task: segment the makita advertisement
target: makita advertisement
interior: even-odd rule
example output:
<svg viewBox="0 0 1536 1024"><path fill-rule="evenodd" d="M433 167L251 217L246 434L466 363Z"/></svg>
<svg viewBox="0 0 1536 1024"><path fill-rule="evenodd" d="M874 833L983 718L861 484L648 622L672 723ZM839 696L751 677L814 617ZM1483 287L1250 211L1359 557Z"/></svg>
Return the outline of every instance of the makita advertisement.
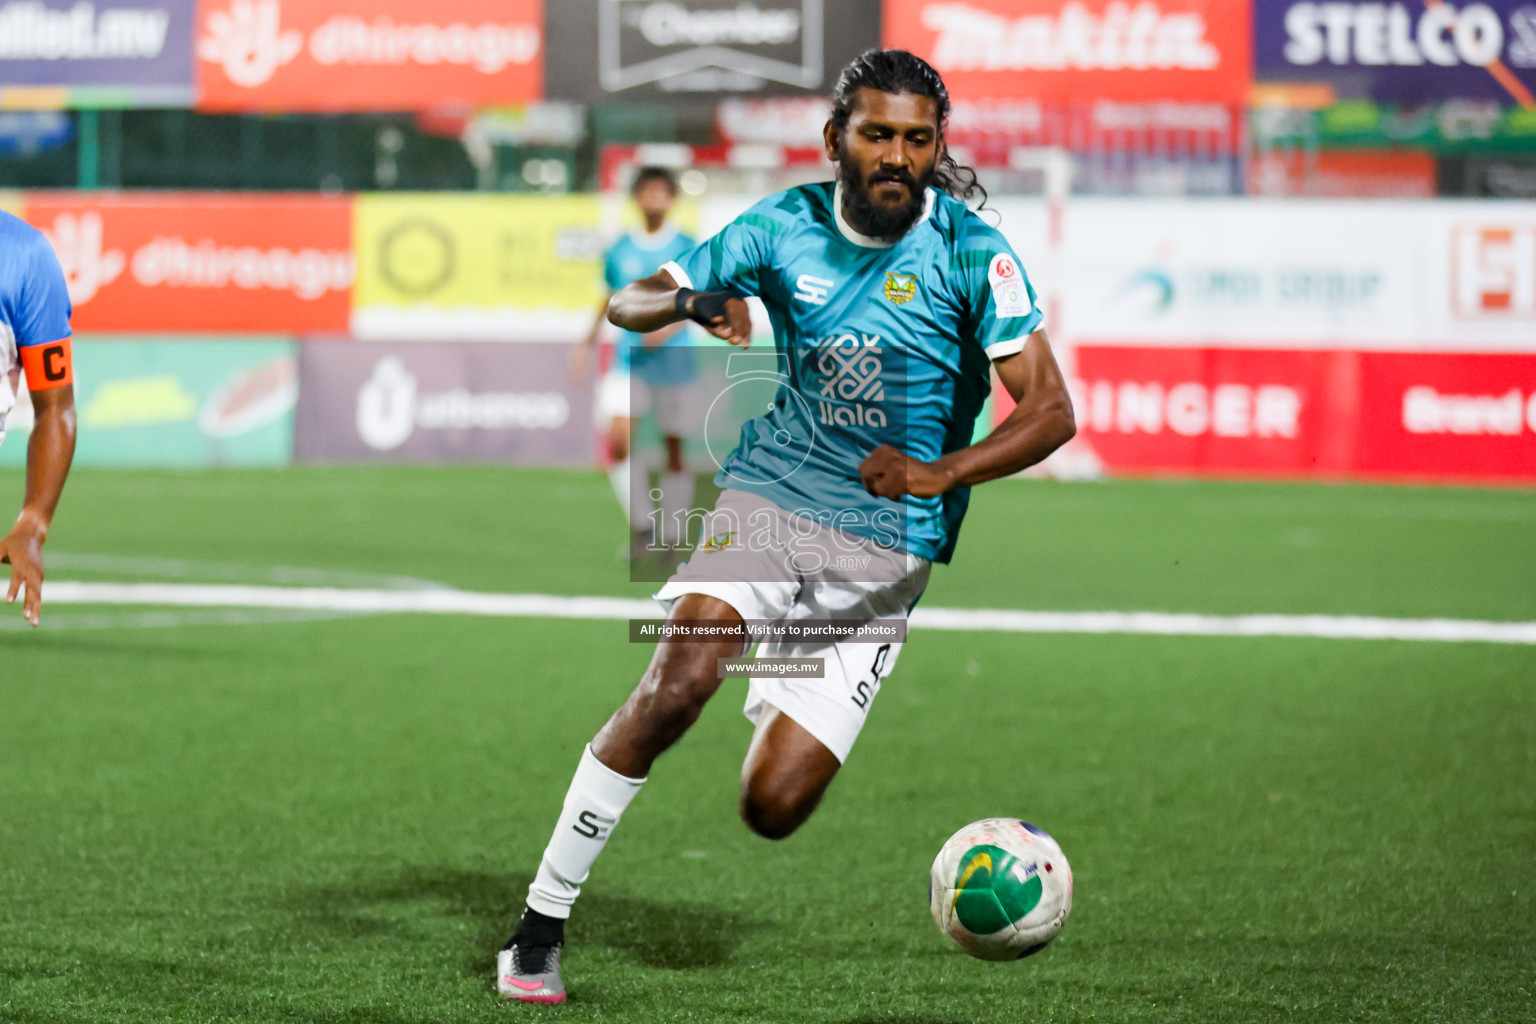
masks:
<svg viewBox="0 0 1536 1024"><path fill-rule="evenodd" d="M1243 103L1249 97L1251 57L1249 0L896 0L884 0L884 45L912 50L941 72L952 96L967 99L1029 98L1043 101L1150 100Z"/></svg>
<svg viewBox="0 0 1536 1024"><path fill-rule="evenodd" d="M1419 103L1451 98L1478 98L1531 106L1536 85L1536 7L1527 0L1444 0L1426 3L1410 0L1388 3L1347 0L1254 0L1255 74L1260 81L1315 82L1330 84L1341 99L1372 99Z"/></svg>
<svg viewBox="0 0 1536 1024"><path fill-rule="evenodd" d="M115 87L147 90L146 101L181 96L184 102L191 97L193 0L0 0L0 86Z"/></svg>
<svg viewBox="0 0 1536 1024"><path fill-rule="evenodd" d="M543 69L543 3L539 0L277 0L199 0L195 48L201 90L199 107L212 110L318 111L414 110L456 104L508 105L540 98Z"/></svg>
<svg viewBox="0 0 1536 1024"><path fill-rule="evenodd" d="M547 4L549 51L546 90L550 97L592 102L615 99L654 101L694 96L712 102L720 92L750 95L828 95L841 67L860 53L879 44L880 0L584 0Z"/></svg>
<svg viewBox="0 0 1536 1024"><path fill-rule="evenodd" d="M596 436L589 388L572 384L569 374L569 345L544 343L380 343L316 342L301 346L300 395L295 438L295 457L301 461L498 462L531 465L589 465L594 457Z"/></svg>

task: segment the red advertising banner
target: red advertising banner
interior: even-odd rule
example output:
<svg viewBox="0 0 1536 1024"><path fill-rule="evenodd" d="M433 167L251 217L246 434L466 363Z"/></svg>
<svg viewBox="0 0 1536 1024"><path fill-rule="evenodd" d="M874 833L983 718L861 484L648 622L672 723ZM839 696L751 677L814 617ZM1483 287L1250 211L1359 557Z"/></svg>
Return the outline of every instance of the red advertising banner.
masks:
<svg viewBox="0 0 1536 1024"><path fill-rule="evenodd" d="M1391 352L1332 350L1174 348L1081 345L1076 348L1077 379L1071 384L1079 434L1111 474L1172 472L1240 476L1354 476L1499 482L1536 481L1536 355Z"/></svg>
<svg viewBox="0 0 1536 1024"><path fill-rule="evenodd" d="M1198 472L1289 475L1346 472L1349 467L1349 398L1344 387L1352 354L1326 351L1137 348L1078 346L1076 353L1079 385L1073 392L1079 430L1109 469L1139 472L1169 469Z"/></svg>
<svg viewBox="0 0 1536 1024"><path fill-rule="evenodd" d="M200 0L197 13L195 49L201 110L343 111L404 111L448 105L503 105L530 101L543 96L544 0Z"/></svg>
<svg viewBox="0 0 1536 1024"><path fill-rule="evenodd" d="M355 269L351 235L351 200L316 196L283 196L162 194L89 197L76 193L33 193L26 198L24 217L48 237L66 275L77 331L136 331L341 332L348 326Z"/></svg>
<svg viewBox="0 0 1536 1024"><path fill-rule="evenodd" d="M884 45L907 49L923 57L941 73L952 96L967 99L1095 100L1245 102L1251 85L1251 14L1247 0L894 0L884 0Z"/></svg>
<svg viewBox="0 0 1536 1024"><path fill-rule="evenodd" d="M1360 355L1360 406L1357 468L1362 474L1496 480L1536 480L1536 354L1460 354L1364 353Z"/></svg>

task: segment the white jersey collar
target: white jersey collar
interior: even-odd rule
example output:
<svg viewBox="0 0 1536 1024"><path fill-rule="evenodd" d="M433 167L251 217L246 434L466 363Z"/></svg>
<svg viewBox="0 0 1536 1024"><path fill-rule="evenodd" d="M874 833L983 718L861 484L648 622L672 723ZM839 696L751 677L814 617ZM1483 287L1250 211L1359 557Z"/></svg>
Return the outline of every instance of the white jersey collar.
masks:
<svg viewBox="0 0 1536 1024"><path fill-rule="evenodd" d="M638 248L649 251L661 249L672 242L678 235L678 229L670 221L665 223L658 231L651 233L638 229L629 232L631 240Z"/></svg>
<svg viewBox="0 0 1536 1024"><path fill-rule="evenodd" d="M882 249L894 247L901 239L887 240L867 236L855 230L845 219L842 212L842 204L844 192L844 185L839 181L835 186L833 198L833 210L836 227L842 236L850 242L861 247ZM931 214L935 198L934 191L931 187L925 190L923 210L908 230L908 233L927 220Z"/></svg>

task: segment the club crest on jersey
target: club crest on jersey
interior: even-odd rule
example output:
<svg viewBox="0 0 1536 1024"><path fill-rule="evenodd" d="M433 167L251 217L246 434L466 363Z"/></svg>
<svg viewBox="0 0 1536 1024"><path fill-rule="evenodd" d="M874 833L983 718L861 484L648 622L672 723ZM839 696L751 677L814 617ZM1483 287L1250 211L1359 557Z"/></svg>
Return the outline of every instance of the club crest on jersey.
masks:
<svg viewBox="0 0 1536 1024"><path fill-rule="evenodd" d="M884 287L884 293L888 300L899 306L909 302L916 294L918 285L917 276L913 274L901 274L893 272L887 272Z"/></svg>
<svg viewBox="0 0 1536 1024"><path fill-rule="evenodd" d="M822 339L816 348L816 368L823 377L819 390L818 414L822 423L831 425L885 427L888 420L883 409L870 404L884 402L885 391L882 379L884 350L879 335L847 332Z"/></svg>

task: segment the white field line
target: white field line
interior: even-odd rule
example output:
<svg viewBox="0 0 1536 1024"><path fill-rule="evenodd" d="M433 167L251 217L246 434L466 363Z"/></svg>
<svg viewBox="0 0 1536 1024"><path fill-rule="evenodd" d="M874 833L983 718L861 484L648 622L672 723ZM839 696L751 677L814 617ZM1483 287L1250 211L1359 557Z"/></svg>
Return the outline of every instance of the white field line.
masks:
<svg viewBox="0 0 1536 1024"><path fill-rule="evenodd" d="M637 599L470 592L450 589L414 591L206 584L59 582L45 584L44 605L85 604L292 609L318 612L452 614L509 617L616 620L661 617L655 602ZM912 627L922 629L1030 633L1132 634L1476 642L1536 645L1536 622L1500 622L1450 619L1402 619L1356 616L1302 615L1249 615L1227 616L1149 612L1063 612L919 607L912 616Z"/></svg>

